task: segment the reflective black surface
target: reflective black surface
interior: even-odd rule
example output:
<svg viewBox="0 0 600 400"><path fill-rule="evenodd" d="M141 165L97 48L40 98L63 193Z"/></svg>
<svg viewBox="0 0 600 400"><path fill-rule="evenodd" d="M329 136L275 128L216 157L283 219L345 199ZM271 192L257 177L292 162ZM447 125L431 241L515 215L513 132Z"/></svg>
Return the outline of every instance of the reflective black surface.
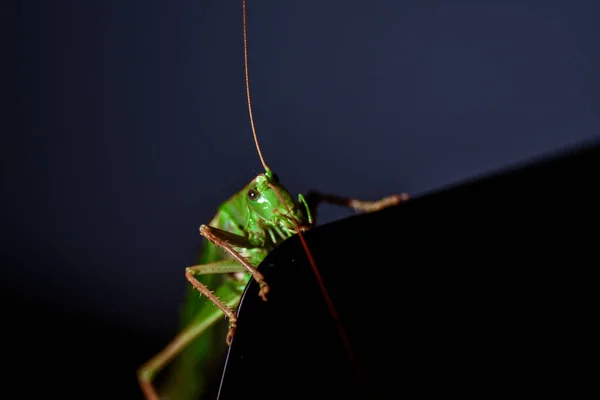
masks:
<svg viewBox="0 0 600 400"><path fill-rule="evenodd" d="M260 267L272 288L267 304L258 298L257 285L249 284L239 314L239 327L230 351L219 400L256 396L262 399L303 398L388 398L407 394L434 395L474 395L573 392L585 388L585 369L577 358L590 347L592 308L587 290L599 261L596 251L599 196L592 182L600 167L600 148L574 152L419 198L394 208L325 225L306 234L306 238L348 332L368 384L361 390L297 237L289 240L268 256Z"/></svg>

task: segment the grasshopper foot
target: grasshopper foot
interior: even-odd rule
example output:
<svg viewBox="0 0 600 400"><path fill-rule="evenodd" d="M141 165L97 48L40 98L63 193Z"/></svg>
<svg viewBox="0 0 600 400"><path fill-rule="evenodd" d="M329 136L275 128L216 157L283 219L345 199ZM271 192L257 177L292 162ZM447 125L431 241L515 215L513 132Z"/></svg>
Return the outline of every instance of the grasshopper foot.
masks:
<svg viewBox="0 0 600 400"><path fill-rule="evenodd" d="M234 322L232 323L230 323L229 330L226 337L226 342L228 346L231 346L232 341L236 328L236 323Z"/></svg>
<svg viewBox="0 0 600 400"><path fill-rule="evenodd" d="M409 199L409 195L405 193L400 194L395 194L381 199L377 201L350 200L349 205L357 211L360 212L373 212L377 211L393 206L395 206Z"/></svg>
<svg viewBox="0 0 600 400"><path fill-rule="evenodd" d="M266 282L262 282L261 285L259 293L259 296L264 300L262 301L267 301L266 294L271 290Z"/></svg>

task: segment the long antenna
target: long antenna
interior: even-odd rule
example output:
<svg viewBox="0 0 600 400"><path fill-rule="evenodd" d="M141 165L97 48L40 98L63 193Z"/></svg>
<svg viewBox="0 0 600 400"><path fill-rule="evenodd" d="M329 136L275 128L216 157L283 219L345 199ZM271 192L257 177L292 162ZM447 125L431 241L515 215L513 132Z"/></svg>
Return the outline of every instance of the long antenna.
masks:
<svg viewBox="0 0 600 400"><path fill-rule="evenodd" d="M263 157L258 141L253 118L250 95L248 64L247 36L246 5L246 0L242 0L243 12L243 26L244 48L245 77L246 88L247 96L247 101L250 119L251 126L252 130L257 151L265 171L270 171Z"/></svg>

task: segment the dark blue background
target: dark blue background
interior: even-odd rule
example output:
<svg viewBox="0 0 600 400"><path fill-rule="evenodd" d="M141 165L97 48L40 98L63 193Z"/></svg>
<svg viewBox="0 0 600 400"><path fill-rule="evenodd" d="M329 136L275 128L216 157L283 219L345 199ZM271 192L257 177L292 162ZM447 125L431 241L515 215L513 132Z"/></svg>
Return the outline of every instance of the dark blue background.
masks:
<svg viewBox="0 0 600 400"><path fill-rule="evenodd" d="M73 0L58 2L19 2L13 87L18 109L6 117L10 132L2 138L2 248L11 263L3 270L2 290L44 300L48 305L98 315L146 335L171 336L185 285L184 267L194 263L201 241L197 226L210 220L217 206L262 170L252 141L244 89L241 1L87 1ZM268 163L293 193L316 189L368 199L405 191L417 196L600 136L600 37L596 1L250 1L248 12L251 86L257 131ZM351 214L346 211L327 207L322 223ZM377 285L381 270L373 267L371 279Z"/></svg>

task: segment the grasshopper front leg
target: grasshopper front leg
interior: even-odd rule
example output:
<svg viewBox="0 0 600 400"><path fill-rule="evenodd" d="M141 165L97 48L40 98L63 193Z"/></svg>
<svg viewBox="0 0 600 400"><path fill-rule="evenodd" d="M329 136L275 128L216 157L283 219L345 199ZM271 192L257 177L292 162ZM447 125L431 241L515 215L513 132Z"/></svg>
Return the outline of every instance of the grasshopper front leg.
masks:
<svg viewBox="0 0 600 400"><path fill-rule="evenodd" d="M201 273L202 264L199 266L186 268L185 276L195 289L205 296L215 305L221 310L229 322L229 331L226 338L227 345L231 345L231 341L237 325L237 317L235 311L224 303L216 296L213 293L210 289L199 281L194 275Z"/></svg>
<svg viewBox="0 0 600 400"><path fill-rule="evenodd" d="M234 257L252 276L256 280L260 287L259 296L265 301L267 301L266 294L270 291L268 284L265 282L264 277L259 271L235 250L234 250L232 246L243 248L257 248L246 237L239 235L217 228L207 225L200 225L200 234L205 237L214 244L221 247Z"/></svg>
<svg viewBox="0 0 600 400"><path fill-rule="evenodd" d="M322 202L353 208L356 212L372 212L381 210L388 207L397 205L400 203L409 199L409 195L405 193L388 196L376 201L368 201L318 192L316 191L310 191L306 197L306 201L313 216L316 218L318 204Z"/></svg>

